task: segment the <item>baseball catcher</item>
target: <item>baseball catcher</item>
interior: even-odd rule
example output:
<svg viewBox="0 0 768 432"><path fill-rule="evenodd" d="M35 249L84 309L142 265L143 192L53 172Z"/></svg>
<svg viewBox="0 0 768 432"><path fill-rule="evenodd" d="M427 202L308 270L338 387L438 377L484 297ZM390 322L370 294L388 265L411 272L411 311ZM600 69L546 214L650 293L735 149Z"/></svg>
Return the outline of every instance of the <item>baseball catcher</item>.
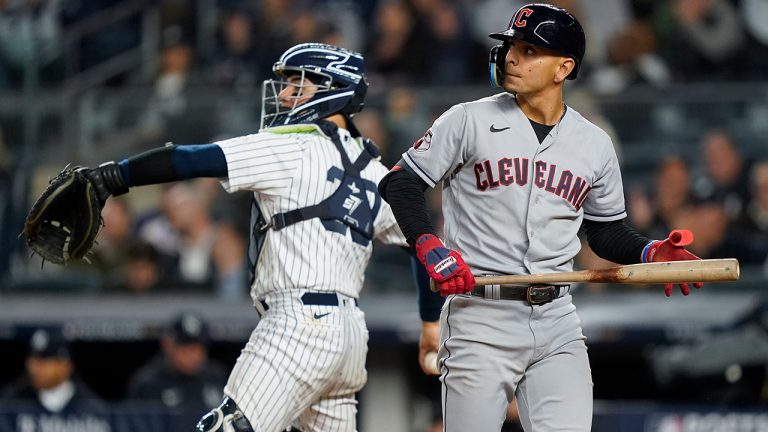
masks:
<svg viewBox="0 0 768 432"><path fill-rule="evenodd" d="M94 168L67 168L54 178L30 211L24 230L30 248L46 260L62 264L86 256L102 223L99 212L109 196L122 194L134 187L203 177L218 178L226 192L248 191L252 196L248 259L252 301L261 318L235 364L224 389L225 398L219 406L202 417L195 430L199 432L282 432L293 425L304 432L345 431L356 430L357 394L365 384L368 332L362 311L356 304L375 240L387 244L408 245L388 204L376 192L377 185L387 173L374 143L361 135L351 118L362 109L368 87L362 54L331 45L306 43L289 48L273 65L274 77L263 82L260 132L205 144L167 145Z"/></svg>

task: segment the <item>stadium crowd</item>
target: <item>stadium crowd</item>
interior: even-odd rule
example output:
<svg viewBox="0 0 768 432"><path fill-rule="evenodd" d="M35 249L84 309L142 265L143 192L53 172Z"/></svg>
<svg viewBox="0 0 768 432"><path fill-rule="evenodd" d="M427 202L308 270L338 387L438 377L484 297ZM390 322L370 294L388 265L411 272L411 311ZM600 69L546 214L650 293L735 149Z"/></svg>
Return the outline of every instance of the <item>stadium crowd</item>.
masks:
<svg viewBox="0 0 768 432"><path fill-rule="evenodd" d="M342 0L221 0L214 2L156 1L160 19L156 65L113 75L101 88L148 88L130 107L99 107L119 119L105 124L96 159L117 158L166 142L181 144L201 143L258 129L258 99L261 81L271 75L271 61L289 46L306 41L329 42L365 53L374 102L356 118L360 128L381 147L385 164L391 165L446 106L425 104L418 100L416 90L428 85L445 87L475 84L485 81L489 32L506 26L508 12L522 2L505 0L373 0L353 2ZM634 123L611 125L611 116L595 101L602 95L616 95L636 84L662 88L676 83L754 81L764 80L768 59L768 20L758 19L767 12L763 2L747 0L676 0L671 2L572 0L554 2L574 12L586 28L588 45L583 73L568 93L575 108L613 132L615 143L630 151L638 132ZM245 296L246 221L231 217L247 198L222 196L215 181L166 186L154 196L154 204L135 209L131 200L111 200L104 213L105 227L91 265L76 267L104 289L142 293L182 286L211 290L229 299ZM748 265L765 263L768 202L766 195L765 143L754 136L740 142L745 130L710 124L707 130L688 132L687 144L674 153L661 148L654 181L644 172L627 167L626 187L632 222L643 233L657 236L675 226L691 226L696 235L695 252L706 257L735 256ZM66 86L70 79L142 42L148 24L135 16L73 40L66 35L129 1L18 0L0 4L0 84L10 92L29 85L31 65L36 66L35 81L42 89ZM17 136L18 123L8 117L0 126L5 134L2 183L7 193L24 170L18 170L24 151ZM24 207L8 211L3 236L15 245L3 254L2 273L8 277L14 256L25 249L11 238ZM231 95L245 95L246 104L201 104L193 92L202 87L215 89L216 95L231 101ZM61 146L54 134L47 145Z"/></svg>

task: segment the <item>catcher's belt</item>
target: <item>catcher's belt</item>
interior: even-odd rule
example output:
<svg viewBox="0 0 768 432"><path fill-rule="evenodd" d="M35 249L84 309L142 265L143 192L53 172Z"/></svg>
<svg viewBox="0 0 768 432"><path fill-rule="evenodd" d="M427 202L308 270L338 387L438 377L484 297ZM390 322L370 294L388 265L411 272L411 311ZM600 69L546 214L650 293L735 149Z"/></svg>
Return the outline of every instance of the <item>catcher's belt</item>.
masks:
<svg viewBox="0 0 768 432"><path fill-rule="evenodd" d="M358 306L358 300L339 293L325 292L306 292L301 296L302 304L307 305L342 306ZM258 300L265 311L269 309L269 306L265 300Z"/></svg>

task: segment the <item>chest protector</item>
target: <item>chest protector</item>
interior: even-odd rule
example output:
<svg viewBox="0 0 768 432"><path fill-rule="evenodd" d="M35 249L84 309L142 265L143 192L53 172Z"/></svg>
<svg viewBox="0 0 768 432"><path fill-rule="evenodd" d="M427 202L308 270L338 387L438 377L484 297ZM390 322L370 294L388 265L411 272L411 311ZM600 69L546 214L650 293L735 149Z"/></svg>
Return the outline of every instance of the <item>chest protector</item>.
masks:
<svg viewBox="0 0 768 432"><path fill-rule="evenodd" d="M333 182L340 180L339 186L328 198L316 204L282 213L276 214L267 222L254 197L251 206L251 233L248 254L248 261L251 285L255 278L255 266L269 229L278 230L309 219L319 218L325 229L344 235L349 231L354 242L366 246L372 241L374 233L373 223L381 205L381 199L377 192L377 186L374 182L362 178L361 172L369 163L380 155L379 150L371 140L362 138L363 150L354 162L350 160L339 139L338 128L334 123L322 120L310 125L298 125L276 128L275 132L280 133L279 129L285 129L287 133L296 131L297 126L309 130L315 130L315 125L331 139L340 155L343 169L331 165L327 175L327 181ZM374 205L370 204L367 191L373 192L375 197Z"/></svg>

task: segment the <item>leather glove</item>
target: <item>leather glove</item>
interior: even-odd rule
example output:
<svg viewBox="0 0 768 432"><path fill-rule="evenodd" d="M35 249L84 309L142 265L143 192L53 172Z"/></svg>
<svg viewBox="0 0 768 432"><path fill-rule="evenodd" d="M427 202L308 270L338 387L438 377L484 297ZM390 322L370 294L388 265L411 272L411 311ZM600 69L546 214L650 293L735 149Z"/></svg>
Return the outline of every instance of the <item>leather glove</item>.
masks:
<svg viewBox="0 0 768 432"><path fill-rule="evenodd" d="M446 296L452 294L462 294L471 291L475 284L474 277L458 251L448 249L439 238L431 234L423 234L417 238L414 246L417 257L429 275L438 285L441 295Z"/></svg>
<svg viewBox="0 0 768 432"><path fill-rule="evenodd" d="M653 240L643 249L642 262L663 262L672 261L698 260L702 259L684 248L684 247L692 243L694 238L691 230L672 230L666 240ZM690 288L688 283L681 283L680 287L682 294L686 295L690 294ZM665 293L667 297L672 295L673 284L665 284ZM696 282L692 284L697 289L702 287L704 283Z"/></svg>

